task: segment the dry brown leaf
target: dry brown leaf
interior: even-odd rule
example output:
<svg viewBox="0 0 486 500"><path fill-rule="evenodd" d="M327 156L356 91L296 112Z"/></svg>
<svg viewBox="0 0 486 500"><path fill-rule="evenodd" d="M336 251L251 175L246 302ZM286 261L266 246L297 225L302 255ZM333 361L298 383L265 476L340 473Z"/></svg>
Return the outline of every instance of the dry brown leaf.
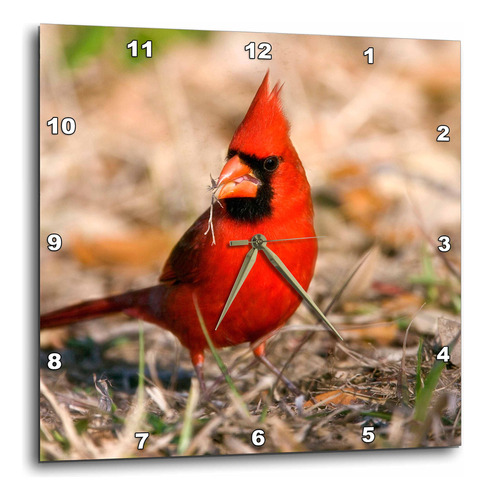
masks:
<svg viewBox="0 0 486 500"><path fill-rule="evenodd" d="M71 250L75 258L84 265L90 267L106 266L111 267L121 267L150 268L163 263L174 243L174 239L159 229L152 228L140 230L135 230L117 237L105 237L89 238L79 235L72 236Z"/></svg>
<svg viewBox="0 0 486 500"><path fill-rule="evenodd" d="M353 221L368 233L374 235L376 231L376 224L378 219L390 208L391 204L385 197L379 194L369 186L357 186L346 191L341 194L342 206L343 211L347 217Z"/></svg>
<svg viewBox="0 0 486 500"><path fill-rule="evenodd" d="M304 408L309 408L320 402L324 402L325 404L342 405L347 405L356 404L363 401L374 401L376 400L363 392L346 389L337 389L339 390L328 391L314 396L315 401L309 400L304 403Z"/></svg>
<svg viewBox="0 0 486 500"><path fill-rule="evenodd" d="M341 328L341 332L344 332L347 340L360 340L370 342L370 341L381 345L389 345L396 339L398 331L398 326L394 322L392 323L377 325L373 325L347 330L345 328Z"/></svg>
<svg viewBox="0 0 486 500"><path fill-rule="evenodd" d="M415 240L419 233L415 227L409 226L404 226L403 224L391 225L384 228L382 224L376 234L380 241L388 247L395 248L400 248Z"/></svg>
<svg viewBox="0 0 486 500"><path fill-rule="evenodd" d="M60 349L64 348L69 337L69 333L68 329L64 327L50 329L42 331L40 338L40 348L43 349Z"/></svg>
<svg viewBox="0 0 486 500"><path fill-rule="evenodd" d="M383 300L381 308L383 312L389 315L408 314L415 313L420 307L424 302L424 298L419 295L411 293L402 293L402 294Z"/></svg>
<svg viewBox="0 0 486 500"><path fill-rule="evenodd" d="M329 172L328 177L329 181L344 181L361 176L365 175L365 170L363 166L357 163L353 163L349 162L349 163L340 164Z"/></svg>
<svg viewBox="0 0 486 500"><path fill-rule="evenodd" d="M461 331L461 324L457 322L441 316L438 320L438 333L440 337L442 346L449 345L455 338L459 334L459 337L451 352L449 352L450 356L450 362L457 366L461 366L461 338L459 332Z"/></svg>

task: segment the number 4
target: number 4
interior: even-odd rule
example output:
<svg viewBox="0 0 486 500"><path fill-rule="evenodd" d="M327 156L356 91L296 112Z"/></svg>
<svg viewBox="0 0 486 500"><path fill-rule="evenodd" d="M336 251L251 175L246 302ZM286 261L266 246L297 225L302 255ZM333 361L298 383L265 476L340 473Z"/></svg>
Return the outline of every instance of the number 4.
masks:
<svg viewBox="0 0 486 500"><path fill-rule="evenodd" d="M445 363L449 362L450 358L449 351L449 346L444 346L437 355L436 358L437 360L441 360L445 362Z"/></svg>

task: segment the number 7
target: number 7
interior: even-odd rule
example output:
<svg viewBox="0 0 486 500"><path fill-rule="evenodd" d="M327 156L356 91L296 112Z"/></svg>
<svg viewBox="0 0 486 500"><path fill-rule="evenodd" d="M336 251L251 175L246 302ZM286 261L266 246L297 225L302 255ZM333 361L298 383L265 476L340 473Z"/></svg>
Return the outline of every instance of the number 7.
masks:
<svg viewBox="0 0 486 500"><path fill-rule="evenodd" d="M144 449L144 445L146 441L150 434L149 432L136 432L134 435L135 438L141 438L138 444L137 448L138 450L142 450Z"/></svg>

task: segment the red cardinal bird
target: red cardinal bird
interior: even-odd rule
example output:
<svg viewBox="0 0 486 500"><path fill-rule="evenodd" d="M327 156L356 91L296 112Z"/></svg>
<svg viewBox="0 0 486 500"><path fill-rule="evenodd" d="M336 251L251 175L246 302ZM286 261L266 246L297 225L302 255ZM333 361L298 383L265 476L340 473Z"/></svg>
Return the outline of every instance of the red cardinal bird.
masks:
<svg viewBox="0 0 486 500"><path fill-rule="evenodd" d="M273 243L273 249L306 291L313 276L317 253L310 188L302 165L289 137L289 124L283 113L280 98L281 85L269 88L267 72L244 119L237 129L229 145L227 160L219 177L215 197L219 200L213 206L212 221L214 236L207 231L210 214L209 209L199 217L183 236L171 252L156 286L86 302L42 315L40 323L41 328L55 327L118 312L153 323L172 332L189 351L199 380L204 390L203 370L204 350L208 347L195 308L195 298L216 348L257 341L282 326L296 310L301 299L263 255L259 255L252 269L220 325L215 328L249 247L230 247L230 240L250 239L257 233L265 235L268 240L306 237L311 239ZM281 373L266 359L264 342L254 349L254 355L276 373ZM283 377L289 387L296 393L296 387Z"/></svg>

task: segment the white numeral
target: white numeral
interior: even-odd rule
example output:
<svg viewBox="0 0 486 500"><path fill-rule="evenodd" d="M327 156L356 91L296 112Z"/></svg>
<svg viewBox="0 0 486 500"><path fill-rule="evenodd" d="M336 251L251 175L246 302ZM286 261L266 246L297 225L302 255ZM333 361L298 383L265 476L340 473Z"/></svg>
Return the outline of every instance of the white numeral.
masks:
<svg viewBox="0 0 486 500"><path fill-rule="evenodd" d="M47 248L51 251L57 251L61 249L62 245L62 239L60 235L56 233L52 233L48 235L47 240L48 246Z"/></svg>
<svg viewBox="0 0 486 500"><path fill-rule="evenodd" d="M367 63L370 64L374 64L374 47L369 47L368 49L363 52L363 56L367 56L368 60Z"/></svg>
<svg viewBox="0 0 486 500"><path fill-rule="evenodd" d="M362 438L361 438L364 443L371 443L375 440L374 427L372 426L366 426L362 428Z"/></svg>
<svg viewBox="0 0 486 500"><path fill-rule="evenodd" d="M272 56L270 53L272 49L271 43L266 42L262 42L258 44L258 49L261 49L261 52L258 54L257 59L264 60L271 60ZM255 59L256 55L255 42L251 42L245 46L244 49L249 52L249 59Z"/></svg>
<svg viewBox="0 0 486 500"><path fill-rule="evenodd" d="M440 142L448 142L450 141L450 137L448 135L450 131L450 128L446 125L441 125L437 127L437 132L441 132L435 141Z"/></svg>
<svg viewBox="0 0 486 500"><path fill-rule="evenodd" d="M436 358L437 360L441 360L447 363L450 359L449 351L449 347L448 346L444 346L437 355Z"/></svg>
<svg viewBox="0 0 486 500"><path fill-rule="evenodd" d="M135 438L140 438L140 440L137 447L138 450L142 450L144 449L144 445L146 441L150 434L148 433L150 432L136 432L134 435Z"/></svg>
<svg viewBox="0 0 486 500"><path fill-rule="evenodd" d="M146 56L147 58L151 58L152 56L152 42L150 39L140 46L140 47L146 51Z"/></svg>
<svg viewBox="0 0 486 500"><path fill-rule="evenodd" d="M439 251L443 252L447 252L451 249L450 238L450 237L446 235L443 235L438 238L438 239L442 244L443 245L438 247Z"/></svg>
<svg viewBox="0 0 486 500"><path fill-rule="evenodd" d="M265 442L264 431L261 429L257 429L252 432L251 437L251 441L253 445L258 447L263 446Z"/></svg>
<svg viewBox="0 0 486 500"><path fill-rule="evenodd" d="M49 353L47 367L51 370L56 370L60 369L62 365L61 360L61 356L58 352Z"/></svg>
<svg viewBox="0 0 486 500"><path fill-rule="evenodd" d="M127 49L131 49L131 57L136 58L134 57L138 57L138 40L132 40L131 42L127 44ZM152 55L152 41L148 39L145 43L141 44L141 48L146 51L146 57L151 59Z"/></svg>
<svg viewBox="0 0 486 500"><path fill-rule="evenodd" d="M65 135L71 135L75 133L76 127L76 123L74 119L70 117L66 117L61 120L61 132ZM59 121L58 117L52 117L48 122L47 120L47 125L51 127L51 135L58 135L59 131Z"/></svg>

